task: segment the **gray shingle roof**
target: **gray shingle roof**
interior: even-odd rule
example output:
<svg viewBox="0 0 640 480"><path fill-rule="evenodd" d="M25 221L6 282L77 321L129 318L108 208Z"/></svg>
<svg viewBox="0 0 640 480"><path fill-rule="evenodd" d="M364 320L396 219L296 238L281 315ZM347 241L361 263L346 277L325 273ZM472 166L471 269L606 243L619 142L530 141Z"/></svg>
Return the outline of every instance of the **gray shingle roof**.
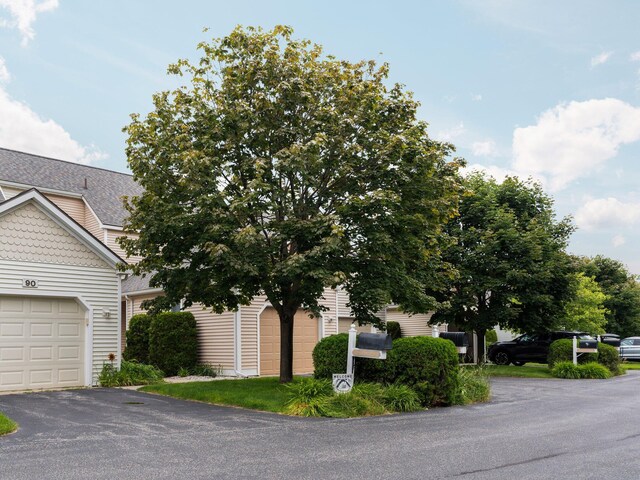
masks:
<svg viewBox="0 0 640 480"><path fill-rule="evenodd" d="M121 226L128 214L123 207L121 197L125 195L129 196L140 195L143 188L136 183L131 175L108 170L50 158L6 149L0 147L0 181L6 181L44 189L58 190L82 195L103 224Z"/></svg>
<svg viewBox="0 0 640 480"><path fill-rule="evenodd" d="M149 283L151 276L149 275L143 278L142 276L135 276L131 275L125 279L122 283L122 293L128 293L142 291L150 289Z"/></svg>

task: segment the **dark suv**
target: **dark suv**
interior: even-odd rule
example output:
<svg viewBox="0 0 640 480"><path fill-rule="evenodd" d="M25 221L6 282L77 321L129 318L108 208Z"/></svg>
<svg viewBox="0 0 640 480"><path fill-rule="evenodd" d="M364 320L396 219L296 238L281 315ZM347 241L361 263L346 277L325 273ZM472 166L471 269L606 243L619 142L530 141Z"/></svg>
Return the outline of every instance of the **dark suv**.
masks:
<svg viewBox="0 0 640 480"><path fill-rule="evenodd" d="M510 362L517 366L521 366L528 362L547 363L547 358L550 344L554 341L560 339L571 339L574 335L578 338L593 338L585 332L556 331L536 334L524 334L511 341L499 342L495 342L489 346L487 354L490 361L498 365L508 365Z"/></svg>

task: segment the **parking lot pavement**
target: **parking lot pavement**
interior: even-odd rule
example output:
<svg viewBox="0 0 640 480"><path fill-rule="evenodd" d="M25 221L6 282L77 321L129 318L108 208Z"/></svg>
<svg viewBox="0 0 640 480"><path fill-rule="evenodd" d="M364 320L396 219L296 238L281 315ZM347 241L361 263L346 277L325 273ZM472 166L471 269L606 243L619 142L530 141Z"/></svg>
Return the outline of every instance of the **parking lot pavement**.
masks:
<svg viewBox="0 0 640 480"><path fill-rule="evenodd" d="M444 408L411 414L341 420L297 418L184 401L119 389L94 389L0 396L0 409L22 425L17 433L0 439L0 479L216 479L253 478L268 479L381 478L428 479L445 478L478 479L636 479L640 477L640 374L632 371L626 376L604 381L584 381L494 378L492 402L465 407Z"/></svg>

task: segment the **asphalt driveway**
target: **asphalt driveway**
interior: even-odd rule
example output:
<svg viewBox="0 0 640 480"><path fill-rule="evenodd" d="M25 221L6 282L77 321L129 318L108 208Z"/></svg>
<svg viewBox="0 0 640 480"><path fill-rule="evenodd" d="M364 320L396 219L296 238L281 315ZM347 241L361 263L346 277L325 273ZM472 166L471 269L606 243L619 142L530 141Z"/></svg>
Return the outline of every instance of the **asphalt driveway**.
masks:
<svg viewBox="0 0 640 480"><path fill-rule="evenodd" d="M457 478L466 479L639 479L640 470L640 374L633 372L624 377L603 381L576 381L520 379L495 379L491 404L433 410L411 414L347 420L304 419L182 401L125 390L98 389L0 396L0 409L20 423L21 429L16 434L0 438L0 479L229 479L233 478L294 479L346 478L363 479L394 478L413 479Z"/></svg>

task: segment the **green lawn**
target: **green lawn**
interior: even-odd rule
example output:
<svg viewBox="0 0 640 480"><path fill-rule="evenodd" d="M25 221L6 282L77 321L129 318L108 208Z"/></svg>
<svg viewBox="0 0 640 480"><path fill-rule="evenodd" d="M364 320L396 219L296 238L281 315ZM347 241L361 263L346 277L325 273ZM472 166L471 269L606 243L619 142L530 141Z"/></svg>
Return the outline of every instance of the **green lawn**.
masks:
<svg viewBox="0 0 640 480"><path fill-rule="evenodd" d="M17 424L7 417L0 412L0 436L3 435L14 432L17 428Z"/></svg>
<svg viewBox="0 0 640 480"><path fill-rule="evenodd" d="M288 397L286 387L280 384L278 377L264 377L262 378L252 378L237 380L221 380L206 382L192 382L186 383L153 385L142 387L141 391L156 393L182 399L193 400L222 405L229 405L271 412L282 413Z"/></svg>
<svg viewBox="0 0 640 480"><path fill-rule="evenodd" d="M635 361L631 362L628 361L622 364L622 366L627 370L640 370L640 362Z"/></svg>
<svg viewBox="0 0 640 480"><path fill-rule="evenodd" d="M494 377L508 377L531 378L554 378L551 374L546 364L531 363L520 367L512 365L505 366L493 365L486 365L482 367L484 372L489 376ZM477 368L475 367L465 367L468 368Z"/></svg>

